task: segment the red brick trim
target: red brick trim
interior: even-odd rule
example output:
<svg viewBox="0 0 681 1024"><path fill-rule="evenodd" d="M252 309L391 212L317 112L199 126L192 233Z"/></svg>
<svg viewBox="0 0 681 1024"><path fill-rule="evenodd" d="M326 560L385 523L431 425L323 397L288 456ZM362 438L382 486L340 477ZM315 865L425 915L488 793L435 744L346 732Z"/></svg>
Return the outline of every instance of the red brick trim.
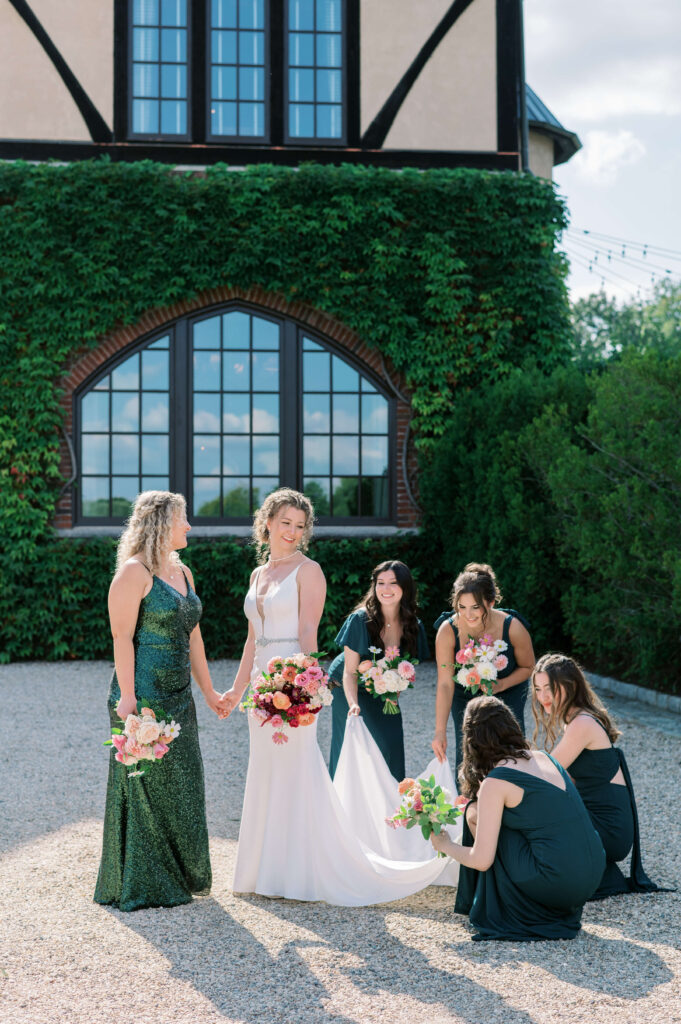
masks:
<svg viewBox="0 0 681 1024"><path fill-rule="evenodd" d="M191 299L147 311L136 324L121 327L102 337L95 348L83 348L76 353L68 365L64 377L58 382L62 392L60 403L64 413L64 429L71 436L73 428L72 414L74 392L109 360L141 340L145 336L189 314L231 301L241 301L298 321L332 341L340 348L349 351L358 363L367 367L394 393L393 385L404 395L404 381L391 369L386 371L379 351L366 345L356 333L334 317L296 300L290 302L284 297L255 286L246 290L224 286L204 292ZM397 395L397 525L403 529L419 526L420 516L409 497L407 482L403 478L403 445L411 415L411 405ZM58 502L54 523L57 528L70 528L72 524L72 496L70 488ZM71 476L71 464L66 443L61 441L61 471L65 481ZM407 465L409 478L413 479L416 469L416 461L413 446L409 443Z"/></svg>

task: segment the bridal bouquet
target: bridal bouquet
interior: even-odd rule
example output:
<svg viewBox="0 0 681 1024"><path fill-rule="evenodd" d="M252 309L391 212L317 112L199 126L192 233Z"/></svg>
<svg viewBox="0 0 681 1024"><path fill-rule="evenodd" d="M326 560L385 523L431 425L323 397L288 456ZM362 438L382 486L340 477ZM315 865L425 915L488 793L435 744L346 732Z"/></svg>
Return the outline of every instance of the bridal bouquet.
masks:
<svg viewBox="0 0 681 1024"><path fill-rule="evenodd" d="M113 746L116 750L115 759L126 766L133 766L144 763L138 770L128 773L129 777L140 776L145 774L149 766L146 762L152 763L161 760L168 752L170 743L180 734L181 726L173 720L166 722L164 712L160 712L161 720L157 720L156 714L150 707L141 707L139 714L128 714L123 729L113 728L111 739L105 741L105 745Z"/></svg>
<svg viewBox="0 0 681 1024"><path fill-rule="evenodd" d="M373 656L372 661L366 660L361 662L358 667L359 680L371 695L380 697L383 702L383 714L399 714L398 700L400 693L408 688L413 688L415 673L414 662L401 658L398 647L387 647L382 658L377 661L375 656L381 653L381 648L369 648Z"/></svg>
<svg viewBox="0 0 681 1024"><path fill-rule="evenodd" d="M260 720L260 725L271 724L274 729L272 740L279 745L289 741L283 727L295 728L312 724L323 705L331 705L332 697L328 684L328 677L319 665L318 654L306 655L300 653L285 657L275 656L268 662L267 669L258 675L247 698L241 705L242 710L250 709L255 718Z"/></svg>
<svg viewBox="0 0 681 1024"><path fill-rule="evenodd" d="M439 834L444 826L455 823L456 819L463 813L463 809L468 801L463 797L453 798L447 789L437 784L432 774L428 779L418 779L406 778L399 784L398 793L404 797L403 802L393 816L385 819L386 824L393 829L401 827L409 829L417 825L421 828L424 839L428 840L432 833ZM438 857L447 856L439 852Z"/></svg>
<svg viewBox="0 0 681 1024"><path fill-rule="evenodd" d="M493 695L493 685L499 672L507 666L508 660L504 653L508 646L504 640L493 640L489 635L485 634L477 640L469 636L467 644L456 653L455 660L461 666L456 675L457 682L475 694L480 691L489 695Z"/></svg>

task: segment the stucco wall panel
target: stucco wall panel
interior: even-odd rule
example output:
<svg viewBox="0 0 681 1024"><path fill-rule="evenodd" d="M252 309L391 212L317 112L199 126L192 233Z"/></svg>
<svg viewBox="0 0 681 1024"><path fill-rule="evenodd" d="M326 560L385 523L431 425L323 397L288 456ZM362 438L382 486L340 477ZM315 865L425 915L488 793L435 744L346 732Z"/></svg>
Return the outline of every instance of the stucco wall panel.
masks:
<svg viewBox="0 0 681 1024"><path fill-rule="evenodd" d="M91 136L71 96L46 53L24 21L8 2L0 5L0 138L88 141ZM113 3L89 0L31 0L32 10L107 123L112 126L113 114Z"/></svg>

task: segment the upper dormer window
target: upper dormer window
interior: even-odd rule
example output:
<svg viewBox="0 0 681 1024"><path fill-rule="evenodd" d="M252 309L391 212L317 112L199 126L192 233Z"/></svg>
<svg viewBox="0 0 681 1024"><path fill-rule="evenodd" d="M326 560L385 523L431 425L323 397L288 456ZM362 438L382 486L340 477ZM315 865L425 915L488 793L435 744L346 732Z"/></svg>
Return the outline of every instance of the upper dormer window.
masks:
<svg viewBox="0 0 681 1024"><path fill-rule="evenodd" d="M133 140L264 143L275 145L343 144L347 140L346 85L346 0L189 0L128 0L127 68L121 59L117 70L127 95L127 136Z"/></svg>

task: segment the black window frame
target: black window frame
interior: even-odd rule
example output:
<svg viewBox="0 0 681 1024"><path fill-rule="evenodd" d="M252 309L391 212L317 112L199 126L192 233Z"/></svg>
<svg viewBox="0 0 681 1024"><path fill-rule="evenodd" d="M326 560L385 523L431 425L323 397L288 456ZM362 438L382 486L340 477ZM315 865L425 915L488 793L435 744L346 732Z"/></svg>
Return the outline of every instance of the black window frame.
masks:
<svg viewBox="0 0 681 1024"><path fill-rule="evenodd" d="M316 515L319 526L379 527L396 525L398 448L397 433L397 404L395 396L378 375L331 339L299 320L242 300L232 300L200 308L156 328L110 358L73 391L72 406L74 447L77 454L77 476L73 487L73 527L122 526L125 517L85 517L82 512L82 441L81 400L97 383L130 357L167 335L169 339L169 489L186 495L189 519L197 526L219 527L225 530L252 524L252 515L228 518L197 516L193 506L193 435L192 397L194 392L191 329L195 322L236 310L276 322L280 325L280 469L281 485L303 490L303 337L307 337L341 359L367 381L387 403L388 411L388 513L385 517ZM295 416L283 416L287 396L293 396Z"/></svg>
<svg viewBox="0 0 681 1024"><path fill-rule="evenodd" d="M265 130L262 136L227 136L212 134L210 121L211 76L211 0L187 0L187 134L180 135L132 133L132 32L133 0L114 0L114 141L142 145L147 144L185 149L187 144L206 147L206 151L227 147L231 150L264 151L283 148L287 150L333 150L360 146L359 59L359 0L342 0L342 132L339 138L312 136L302 138L290 136L288 132L288 0L265 0Z"/></svg>
<svg viewBox="0 0 681 1024"><path fill-rule="evenodd" d="M341 105L342 127L340 137L331 137L316 135L300 137L289 135L289 75L291 68L289 61L289 7L292 0L284 0L283 44L282 48L283 60L283 134L284 142L288 147L317 145L330 146L348 146L348 46L350 35L348 24L350 5L346 0L340 0L341 6ZM315 61L317 28L313 30ZM317 100L312 103L316 122ZM315 62L313 73L316 80L317 66ZM316 19L316 0L313 0L315 8Z"/></svg>
<svg viewBox="0 0 681 1024"><path fill-rule="evenodd" d="M193 92L193 69L195 65L193 39L193 22L194 8L200 6L199 0L186 0L187 7L186 82L186 132L182 134L159 133L139 133L133 131L133 74L134 64L133 33L134 27L133 22L134 0L127 0L126 23L126 66L125 70L126 80L126 97L125 101L126 123L126 138L131 141L176 142L187 142L192 140L194 119ZM162 63L159 52L159 93L158 103L161 104L160 91L160 68ZM157 1L161 11L161 0ZM161 122L159 109L159 130Z"/></svg>

